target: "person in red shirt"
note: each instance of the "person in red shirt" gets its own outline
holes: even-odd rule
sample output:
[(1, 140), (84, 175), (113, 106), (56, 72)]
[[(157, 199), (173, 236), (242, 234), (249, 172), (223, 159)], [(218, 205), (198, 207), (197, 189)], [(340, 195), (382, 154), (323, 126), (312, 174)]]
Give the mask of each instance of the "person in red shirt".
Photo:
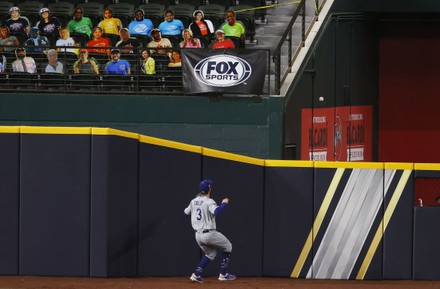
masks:
[(219, 29), (215, 32), (217, 39), (211, 46), (212, 49), (228, 49), (235, 48), (234, 42), (232, 40), (228, 39), (225, 38), (225, 33), (223, 30)]
[(100, 53), (109, 55), (110, 50), (109, 52), (110, 42), (108, 38), (103, 37), (103, 32), (101, 28), (96, 26), (93, 30), (92, 35), (93, 35), (93, 39), (88, 42), (87, 46), (90, 47), (97, 47), (92, 49), (88, 49), (89, 53)]

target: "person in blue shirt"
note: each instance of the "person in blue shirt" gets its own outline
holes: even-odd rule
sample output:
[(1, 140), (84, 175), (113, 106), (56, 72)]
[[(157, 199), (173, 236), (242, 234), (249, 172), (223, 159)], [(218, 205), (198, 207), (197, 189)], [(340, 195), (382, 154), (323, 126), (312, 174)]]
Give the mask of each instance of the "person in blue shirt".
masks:
[(131, 35), (137, 35), (135, 34), (144, 35), (151, 37), (150, 33), (151, 31), (154, 27), (152, 22), (150, 19), (144, 18), (144, 11), (141, 9), (136, 9), (135, 14), (135, 18), (133, 21), (129, 23), (128, 29)]
[(109, 62), (108, 63), (106, 67), (106, 71), (105, 71), (107, 75), (130, 75), (131, 73), (130, 69), (130, 65), (128, 61), (120, 59), (120, 50), (118, 49), (112, 49), (111, 52), (111, 61)]
[(163, 37), (164, 36), (170, 35), (177, 36), (181, 36), (182, 30), (183, 32), (184, 28), (183, 22), (177, 19), (174, 19), (174, 12), (171, 10), (166, 10), (164, 14), (164, 19), (165, 19), (158, 27)]

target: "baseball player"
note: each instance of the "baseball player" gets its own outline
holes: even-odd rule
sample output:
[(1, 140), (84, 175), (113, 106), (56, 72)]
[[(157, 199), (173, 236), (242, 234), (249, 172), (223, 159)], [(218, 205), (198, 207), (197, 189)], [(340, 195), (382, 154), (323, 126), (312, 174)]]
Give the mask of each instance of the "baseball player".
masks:
[(217, 249), (221, 249), (221, 265), (219, 277), (219, 281), (230, 281), (236, 279), (237, 276), (227, 273), (229, 259), (232, 249), (232, 245), (228, 239), (222, 234), (216, 230), (216, 226), (215, 217), (219, 215), (224, 211), (228, 204), (229, 199), (225, 197), (219, 207), (211, 197), (213, 181), (209, 180), (202, 180), (199, 185), (199, 193), (190, 203), (184, 211), (185, 215), (191, 215), (191, 220), (192, 226), (195, 231), (195, 237), (198, 244), (205, 254), (200, 261), (194, 273), (191, 275), (190, 280), (194, 282), (202, 283), (205, 281), (201, 276), (204, 268), (216, 257)]

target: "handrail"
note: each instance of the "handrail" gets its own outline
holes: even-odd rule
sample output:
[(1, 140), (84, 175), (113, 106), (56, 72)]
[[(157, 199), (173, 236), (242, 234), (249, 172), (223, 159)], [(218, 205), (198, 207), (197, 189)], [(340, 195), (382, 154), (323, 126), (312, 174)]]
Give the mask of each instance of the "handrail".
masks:
[[(306, 0), (301, 0), (290, 21), (284, 33), (281, 37), (279, 43), (274, 51), (273, 60), (275, 64), (275, 94), (278, 95), (280, 94), (281, 86), (290, 70), (292, 63), (292, 29), (299, 16), (303, 16), (302, 17), (301, 42), (299, 46), (300, 47), (304, 46), (305, 40), (305, 6)], [(288, 43), (288, 49), (287, 53), (289, 69), (281, 76), (281, 51), (284, 43), (287, 39)]]

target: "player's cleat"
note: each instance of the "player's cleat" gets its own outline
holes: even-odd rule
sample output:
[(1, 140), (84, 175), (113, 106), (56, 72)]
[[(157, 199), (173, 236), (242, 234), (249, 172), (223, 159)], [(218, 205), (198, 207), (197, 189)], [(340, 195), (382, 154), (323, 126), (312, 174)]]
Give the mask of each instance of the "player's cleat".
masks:
[(204, 279), (200, 276), (197, 276), (193, 273), (190, 278), (191, 281), (199, 283), (204, 283)]
[(224, 274), (219, 274), (219, 278), (217, 278), (221, 281), (231, 281), (236, 279), (236, 276), (232, 274), (226, 273), (228, 274), (222, 275)]

